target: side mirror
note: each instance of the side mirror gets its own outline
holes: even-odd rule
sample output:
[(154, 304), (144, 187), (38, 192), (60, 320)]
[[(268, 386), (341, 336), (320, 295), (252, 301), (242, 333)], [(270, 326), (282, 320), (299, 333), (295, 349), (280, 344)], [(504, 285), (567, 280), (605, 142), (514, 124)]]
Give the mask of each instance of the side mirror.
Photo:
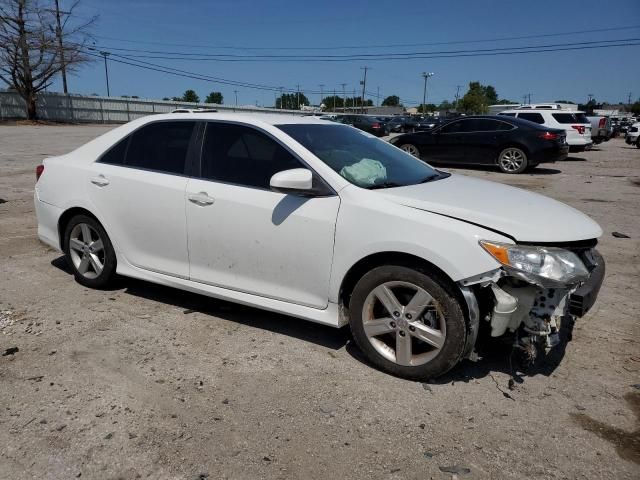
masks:
[(302, 168), (296, 168), (279, 172), (273, 175), (270, 180), (270, 188), (274, 191), (289, 194), (308, 195), (312, 193), (313, 185), (313, 175), (310, 170)]

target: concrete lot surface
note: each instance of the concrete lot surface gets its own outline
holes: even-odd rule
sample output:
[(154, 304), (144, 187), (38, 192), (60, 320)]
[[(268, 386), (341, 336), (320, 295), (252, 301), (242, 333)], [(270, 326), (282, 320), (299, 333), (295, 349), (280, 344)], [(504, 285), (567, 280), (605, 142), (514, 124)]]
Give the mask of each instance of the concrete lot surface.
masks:
[[(591, 215), (605, 230), (599, 248), (607, 262), (607, 276), (595, 308), (577, 323), (563, 353), (509, 389), (509, 350), (496, 347), (477, 363), (465, 362), (444, 378), (430, 384), (408, 382), (377, 371), (364, 362), (345, 329), (339, 330), (125, 278), (109, 291), (91, 291), (74, 282), (60, 255), (38, 242), (33, 204), (34, 167), (46, 156), (64, 153), (111, 128), (107, 126), (0, 126), (0, 305), (0, 354), (16, 346), (20, 351), (0, 356), (0, 479), (134, 479), (254, 479), (258, 478), (387, 479), (548, 479), (640, 479), (640, 357), (638, 320), (640, 316), (640, 151), (618, 139), (524, 175), (512, 176), (481, 169), (450, 169), (455, 172), (519, 186), (561, 200)], [(630, 238), (615, 238), (611, 232), (626, 233)]]

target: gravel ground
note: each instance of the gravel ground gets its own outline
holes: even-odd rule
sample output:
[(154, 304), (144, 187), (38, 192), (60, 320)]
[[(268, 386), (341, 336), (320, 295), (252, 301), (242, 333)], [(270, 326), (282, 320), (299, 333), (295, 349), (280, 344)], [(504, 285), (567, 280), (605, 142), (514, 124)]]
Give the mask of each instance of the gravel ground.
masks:
[[(544, 478), (635, 479), (640, 477), (640, 352), (639, 343), (640, 151), (617, 139), (527, 175), (511, 176), (481, 169), (450, 169), (466, 175), (482, 177), (543, 193), (584, 211), (601, 224), (605, 233), (599, 247), (607, 261), (607, 276), (595, 308), (575, 325), (572, 340), (558, 358), (527, 375), (509, 391), (508, 350), (497, 348), (478, 362), (464, 362), (446, 377), (428, 385), (401, 380), (379, 372), (367, 365), (350, 341), (348, 332), (124, 278), (110, 291), (91, 291), (74, 282), (59, 254), (38, 242), (32, 198), (35, 166), (46, 156), (64, 153), (111, 128), (107, 126), (0, 126), (0, 354), (0, 396), (0, 478), (96, 478), (249, 479), (262, 478), (413, 479)], [(631, 238), (615, 238), (611, 232), (622, 232)]]

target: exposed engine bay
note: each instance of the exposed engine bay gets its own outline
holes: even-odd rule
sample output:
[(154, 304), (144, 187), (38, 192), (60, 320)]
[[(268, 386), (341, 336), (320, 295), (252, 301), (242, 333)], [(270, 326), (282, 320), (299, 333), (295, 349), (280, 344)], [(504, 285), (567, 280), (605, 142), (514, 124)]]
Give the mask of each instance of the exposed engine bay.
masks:
[[(552, 281), (537, 275), (525, 275), (519, 271), (515, 272), (509, 268), (501, 268), (477, 278), (469, 279), (462, 282), (463, 288), (472, 290), (477, 301), (477, 317), (480, 323), (478, 330), (488, 328), (490, 337), (507, 337), (513, 339), (513, 346), (520, 354), (521, 363), (526, 366), (534, 363), (536, 359), (550, 351), (560, 343), (560, 329), (564, 322), (574, 322), (576, 318), (584, 315), (593, 305), (604, 276), (604, 261), (594, 248), (582, 248), (572, 250), (580, 259), (589, 274), (569, 282)], [(468, 356), (472, 354), (472, 348), (468, 348)], [(475, 308), (466, 299), (470, 309)]]

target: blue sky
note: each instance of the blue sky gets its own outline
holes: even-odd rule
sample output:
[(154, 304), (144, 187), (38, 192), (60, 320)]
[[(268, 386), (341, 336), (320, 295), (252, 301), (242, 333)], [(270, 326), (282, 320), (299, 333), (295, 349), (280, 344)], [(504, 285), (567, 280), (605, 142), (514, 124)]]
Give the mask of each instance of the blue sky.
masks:
[[(543, 45), (586, 41), (640, 38), (640, 0), (529, 1), (483, 0), (424, 2), (363, 1), (217, 0), (184, 0), (180, 2), (168, 0), (83, 0), (78, 14), (85, 18), (99, 13), (99, 21), (94, 29), (96, 46), (122, 55), (141, 54), (115, 48), (206, 54), (301, 54), (396, 53)], [(423, 83), (420, 73), (427, 70), (436, 74), (429, 80), (427, 101), (435, 103), (453, 99), (459, 84), (463, 93), (471, 80), (494, 85), (500, 97), (518, 101), (530, 92), (532, 101), (551, 101), (559, 99), (586, 101), (588, 93), (598, 100), (615, 102), (625, 99), (631, 91), (635, 100), (640, 96), (640, 46), (626, 47), (518, 55), (404, 60), (329, 62), (223, 62), (196, 60), (138, 59), (160, 65), (220, 78), (295, 89), (297, 84), (304, 92), (317, 92), (323, 83), (325, 93), (342, 90), (341, 83), (347, 83), (347, 93), (359, 88), (363, 65), (371, 67), (367, 76), (367, 90), (384, 96), (394, 94), (416, 103), (421, 101)], [(226, 85), (169, 75), (109, 62), (111, 95), (137, 95), (143, 98), (179, 97), (187, 88), (195, 89), (203, 100), (209, 91), (222, 91), (226, 103), (233, 103), (235, 89), (240, 104), (273, 105), (274, 92)], [(82, 68), (69, 82), (71, 93), (106, 93), (103, 63), (99, 61)], [(460, 42), (522, 36), (550, 34), (631, 26), (635, 28), (528, 39), (432, 45), (441, 42)], [(400, 44), (433, 44), (405, 47), (377, 48), (373, 46)], [(278, 47), (304, 47), (310, 50), (279, 50)], [(60, 81), (56, 82), (49, 90), (62, 91)], [(319, 93), (310, 94), (311, 100), (317, 104)], [(73, 0), (60, 0), (63, 8)], [(358, 46), (352, 49), (335, 47)]]

